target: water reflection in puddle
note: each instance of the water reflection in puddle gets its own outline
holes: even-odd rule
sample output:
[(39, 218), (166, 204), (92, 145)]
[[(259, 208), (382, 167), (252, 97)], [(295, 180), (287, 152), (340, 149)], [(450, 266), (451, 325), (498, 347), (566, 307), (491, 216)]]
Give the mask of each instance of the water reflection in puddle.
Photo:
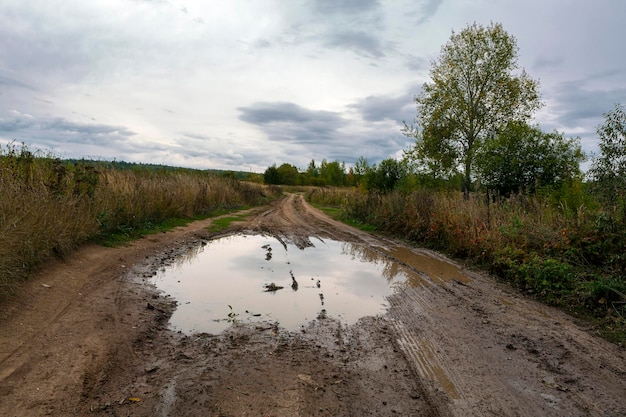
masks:
[(198, 332), (219, 333), (236, 322), (272, 321), (289, 330), (294, 330), (321, 316), (333, 317), (345, 324), (351, 324), (363, 316), (374, 315), (384, 312), (387, 306), (385, 298), (398, 286), (406, 283), (413, 285), (424, 281), (414, 269), (393, 261), (382, 253), (358, 244), (328, 240), (314, 240), (314, 246), (302, 249), (290, 244), (284, 245), (272, 237), (237, 235), (215, 240), (180, 259), (177, 264), (161, 270), (152, 280), (157, 287), (177, 300), (178, 306), (170, 320), (172, 329), (188, 333)]

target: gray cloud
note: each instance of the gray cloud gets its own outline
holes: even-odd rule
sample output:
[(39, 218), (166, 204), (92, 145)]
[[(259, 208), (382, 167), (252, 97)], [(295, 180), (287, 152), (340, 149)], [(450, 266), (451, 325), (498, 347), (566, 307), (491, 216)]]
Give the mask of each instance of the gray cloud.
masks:
[(11, 133), (30, 128), (37, 125), (35, 118), (30, 115), (20, 113), (16, 111), (12, 111), (8, 116), (0, 119), (0, 132)]
[[(282, 151), (287, 161), (303, 167), (312, 159), (319, 160), (323, 159), (344, 161), (349, 164), (354, 163), (361, 155), (373, 161), (380, 160), (393, 154), (407, 145), (410, 141), (401, 134), (397, 119), (393, 115), (402, 110), (409, 113), (405, 106), (412, 107), (409, 94), (399, 97), (369, 97), (351, 106), (363, 115), (363, 120), (379, 122), (374, 124), (351, 120), (339, 113), (307, 109), (291, 102), (267, 102), (255, 103), (250, 106), (239, 108), (242, 113), (240, 119), (260, 127), (271, 140), (290, 145)], [(408, 97), (409, 104), (404, 103)]]
[(8, 88), (16, 87), (35, 91), (36, 89), (32, 86), (26, 83), (16, 79), (4, 76), (0, 74), (0, 85), (4, 85)]
[(391, 43), (385, 41), (380, 35), (384, 29), (384, 10), (378, 0), (316, 0), (306, 4), (310, 10), (302, 14), (300, 20), (296, 21), (285, 34), (282, 42), (288, 44), (298, 44), (312, 42), (317, 43), (326, 48), (345, 49), (359, 55), (374, 58), (380, 58), (386, 55), (386, 51), (392, 49)]
[(33, 140), (43, 143), (49, 144), (66, 143), (99, 144), (124, 141), (135, 134), (126, 127), (100, 124), (84, 123), (77, 123), (60, 117), (52, 118), (39, 118), (13, 110), (5, 117), (0, 118), (0, 136), (9, 139), (27, 142)]
[[(181, 22), (205, 23), (203, 18), (186, 16), (173, 7), (167, 0), (129, 0), (129, 12), (126, 18), (118, 17), (107, 8), (106, 2), (71, 6), (42, 3), (34, 7), (26, 0), (8, 6), (0, 11), (0, 62), (10, 62), (11, 73), (19, 74), (26, 80), (40, 80), (51, 88), (62, 83), (79, 83), (86, 79), (91, 83), (114, 81), (157, 71), (167, 68), (166, 72), (188, 68), (189, 61), (185, 61), (182, 57), (191, 50), (195, 55), (203, 39), (189, 35), (176, 23)], [(154, 8), (153, 19), (148, 18), (144, 8), (146, 4), (152, 4)]]
[(166, 0), (128, 0), (128, 1), (136, 3), (142, 3), (158, 5), (163, 5), (168, 3), (168, 1)]
[(345, 135), (341, 140), (331, 144), (327, 143), (320, 143), (306, 148), (310, 155), (318, 155), (316, 159), (326, 158), (329, 160), (337, 160), (345, 162), (348, 164), (354, 164), (358, 158), (362, 156), (368, 159), (369, 163), (377, 163), (384, 159), (393, 155), (406, 147), (414, 141), (403, 136), (400, 132), (397, 125), (393, 123), (386, 123), (379, 126), (374, 126), (370, 125), (362, 126), (355, 125), (355, 132), (351, 135)]
[(16, 73), (22, 74), (29, 78), (41, 78), (45, 79), (63, 74), (70, 79), (84, 75), (87, 71), (87, 58), (84, 54), (91, 38), (74, 30), (58, 24), (44, 24), (42, 17), (36, 14), (25, 16), (18, 11), (9, 9), (8, 14), (13, 15), (0, 25), (0, 62), (11, 62), (11, 69)]
[(198, 165), (197, 163), (193, 163), (194, 159), (198, 161), (211, 161), (211, 167), (216, 168), (247, 171), (253, 169), (261, 172), (269, 165), (268, 160), (276, 161), (277, 156), (274, 150), (266, 146), (255, 146), (254, 144), (240, 138), (219, 138), (196, 132), (183, 132), (182, 136), (173, 140), (174, 144), (183, 150), (182, 155), (189, 165)]
[(272, 45), (271, 44), (268, 40), (264, 39), (257, 39), (253, 44), (254, 47), (257, 48), (261, 49), (268, 48)]
[(616, 103), (626, 103), (626, 86), (617, 86), (607, 89), (593, 89), (587, 86), (585, 82), (575, 81), (569, 81), (560, 84), (556, 87), (554, 96), (557, 101), (553, 108), (558, 117), (558, 122), (565, 126), (575, 126), (585, 122), (585, 120), (601, 118), (603, 113), (612, 109)]
[(212, 139), (212, 137), (207, 135), (197, 133), (187, 132), (182, 132), (184, 133), (180, 133), (186, 138), (200, 140), (208, 140)]
[(598, 143), (596, 129), (604, 121), (603, 114), (612, 109), (618, 103), (626, 103), (626, 85), (618, 82), (611, 87), (606, 86), (599, 89), (598, 84), (602, 84), (605, 78), (614, 78), (615, 74), (607, 72), (606, 77), (594, 76), (586, 80), (567, 81), (559, 83), (552, 87), (549, 92), (550, 102), (546, 111), (548, 115), (547, 120), (541, 122), (541, 127), (545, 130), (557, 130), (570, 137), (580, 137), (583, 150), (588, 153), (596, 153), (598, 149)]
[(376, 9), (380, 6), (379, 0), (313, 0), (312, 5), (313, 10), (319, 13), (326, 14), (336, 14), (353, 15), (364, 11)]
[(565, 63), (563, 57), (553, 56), (539, 56), (533, 63), (533, 69), (539, 72), (543, 70), (552, 68), (559, 67)]
[[(309, 159), (339, 159), (350, 163), (361, 154), (373, 162), (398, 152), (408, 141), (399, 132), (399, 122), (413, 120), (416, 110), (412, 99), (428, 76), (429, 63), (454, 30), (460, 30), (470, 22), (501, 22), (519, 41), (522, 62), (541, 83), (542, 94), (547, 105), (542, 111), (542, 128), (582, 137), (584, 147), (591, 149), (597, 144), (595, 128), (616, 102), (626, 103), (626, 55), (616, 52), (616, 40), (624, 38), (623, 11), (626, 3), (616, 0), (573, 7), (565, 0), (512, 3), (490, 0), (297, 0), (286, 2), (250, 2), (244, 10), (232, 2), (149, 0), (73, 2), (5, 1), (0, 8), (0, 141), (13, 139), (73, 152), (72, 156), (92, 155), (203, 167), (267, 166), (282, 161), (305, 167)], [(415, 91), (397, 92), (397, 87), (412, 84)]]
[(439, 8), (443, 2), (443, 0), (425, 0), (420, 3), (421, 5), (420, 11), (421, 15), (417, 23), (419, 24), (423, 23), (435, 15)]
[(332, 32), (326, 35), (325, 40), (325, 46), (344, 48), (369, 56), (379, 58), (385, 56), (384, 49), (379, 39), (372, 35), (362, 31), (351, 31), (347, 30), (343, 31)]
[(240, 119), (244, 121), (261, 127), (268, 135), (270, 139), (295, 143), (307, 143), (332, 138), (338, 129), (346, 125), (346, 121), (336, 112), (313, 110), (307, 109), (290, 102), (258, 102), (249, 106), (237, 108), (241, 112)]
[(431, 65), (428, 59), (410, 54), (405, 55), (406, 64), (407, 68), (413, 71), (428, 71)]
[(414, 93), (407, 93), (399, 96), (369, 96), (354, 104), (349, 106), (355, 109), (361, 114), (363, 119), (369, 122), (376, 122), (388, 120), (400, 123), (404, 121), (410, 123), (415, 117)]
[(406, 7), (406, 10), (402, 10), (406, 16), (410, 17), (412, 25), (421, 25), (426, 22), (435, 15), (441, 6), (444, 2), (444, 0), (412, 0), (411, 3), (411, 7)]
[(60, 135), (64, 135), (72, 142), (77, 141), (81, 142), (90, 141), (93, 143), (100, 143), (103, 138), (107, 139), (114, 138), (125, 138), (136, 134), (124, 126), (118, 126), (99, 124), (88, 124), (69, 121), (63, 118), (58, 117), (48, 121), (44, 121), (41, 125), (42, 129)]

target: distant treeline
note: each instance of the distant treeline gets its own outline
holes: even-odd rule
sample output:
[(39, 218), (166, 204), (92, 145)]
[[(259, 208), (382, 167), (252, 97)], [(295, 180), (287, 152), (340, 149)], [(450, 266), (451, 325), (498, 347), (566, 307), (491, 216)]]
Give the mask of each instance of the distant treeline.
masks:
[(427, 174), (411, 173), (408, 168), (406, 161), (401, 161), (391, 158), (386, 159), (377, 164), (371, 164), (361, 156), (353, 167), (347, 168), (345, 162), (334, 161), (329, 162), (325, 159), (319, 164), (312, 160), (305, 171), (301, 171), (295, 166), (288, 163), (284, 163), (278, 167), (274, 164), (266, 169), (263, 175), (263, 179), (266, 184), (285, 185), (322, 186), (353, 186), (360, 187), (364, 190), (372, 190), (387, 192), (397, 188), (406, 188), (420, 185), (431, 186), (435, 184), (439, 187), (447, 188), (460, 184), (461, 178), (443, 181), (432, 181)]
[(173, 172), (194, 174), (201, 173), (206, 173), (227, 178), (261, 183), (263, 179), (261, 174), (247, 171), (226, 170), (214, 169), (199, 169), (179, 167), (160, 164), (138, 163), (114, 160), (110, 161), (104, 160), (80, 159), (73, 159), (71, 158), (62, 160), (66, 163), (76, 165), (88, 165), (96, 168), (103, 169), (128, 170), (132, 171), (155, 172)]

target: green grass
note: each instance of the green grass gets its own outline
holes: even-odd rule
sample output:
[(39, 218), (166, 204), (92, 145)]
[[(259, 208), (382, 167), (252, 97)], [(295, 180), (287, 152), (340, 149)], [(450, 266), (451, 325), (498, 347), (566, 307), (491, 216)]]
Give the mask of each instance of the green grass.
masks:
[(322, 211), (329, 216), (334, 219), (366, 232), (374, 232), (377, 230), (376, 226), (370, 224), (364, 223), (354, 219), (346, 218), (345, 214), (343, 209), (339, 207), (327, 206), (315, 203), (309, 203), (314, 207)]
[[(228, 209), (222, 208), (215, 210), (208, 215), (204, 216), (195, 216), (192, 218), (176, 218), (168, 219), (158, 224), (148, 224), (144, 227), (139, 229), (131, 229), (127, 231), (121, 231), (117, 233), (111, 233), (104, 236), (97, 240), (98, 244), (109, 247), (117, 247), (128, 243), (143, 236), (147, 235), (167, 232), (172, 230), (177, 227), (183, 227), (194, 221), (223, 216), (231, 213), (249, 209), (251, 206), (245, 206)], [(242, 214), (235, 216), (216, 218), (207, 229), (212, 233), (218, 233), (228, 228), (232, 222), (244, 220), (249, 214)]]
[(323, 206), (319, 204), (310, 204), (314, 207), (322, 211), (326, 214), (330, 216), (332, 218), (336, 220), (341, 220), (343, 216), (343, 211), (341, 208), (337, 207), (333, 207)]
[(359, 221), (352, 219), (342, 219), (343, 222), (351, 226), (359, 229), (366, 232), (375, 232), (378, 230), (376, 226), (371, 224), (359, 222)]
[(229, 228), (233, 222), (245, 220), (250, 214), (245, 213), (239, 215), (233, 216), (229, 216), (217, 218), (212, 221), (211, 225), (207, 228), (209, 232), (214, 233), (219, 233)]
[(192, 218), (174, 218), (168, 219), (158, 224), (146, 224), (143, 228), (137, 229), (120, 230), (119, 232), (112, 232), (97, 238), (95, 242), (103, 246), (110, 247), (116, 247), (121, 246), (146, 235), (168, 232), (177, 227), (183, 227), (194, 221), (206, 218), (208, 216), (196, 216)]

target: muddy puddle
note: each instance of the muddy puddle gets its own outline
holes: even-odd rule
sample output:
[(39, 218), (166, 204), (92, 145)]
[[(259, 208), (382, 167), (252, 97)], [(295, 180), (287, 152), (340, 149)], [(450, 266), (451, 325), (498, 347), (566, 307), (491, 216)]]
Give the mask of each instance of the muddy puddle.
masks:
[(275, 323), (288, 330), (299, 330), (312, 320), (329, 317), (339, 320), (344, 324), (352, 324), (362, 317), (384, 313), (387, 307), (386, 297), (402, 286), (426, 285), (440, 280), (443, 275), (463, 279), (462, 275), (450, 264), (420, 255), (403, 252), (399, 262), (392, 257), (399, 249), (372, 248), (360, 244), (330, 240), (311, 239), (312, 245), (303, 249), (291, 244), (285, 244), (272, 237), (253, 235), (236, 235), (210, 241), (205, 245), (195, 248), (172, 265), (161, 269), (152, 279), (157, 288), (177, 300), (177, 307), (170, 320), (170, 328), (188, 334), (199, 332), (217, 334), (236, 323)]

